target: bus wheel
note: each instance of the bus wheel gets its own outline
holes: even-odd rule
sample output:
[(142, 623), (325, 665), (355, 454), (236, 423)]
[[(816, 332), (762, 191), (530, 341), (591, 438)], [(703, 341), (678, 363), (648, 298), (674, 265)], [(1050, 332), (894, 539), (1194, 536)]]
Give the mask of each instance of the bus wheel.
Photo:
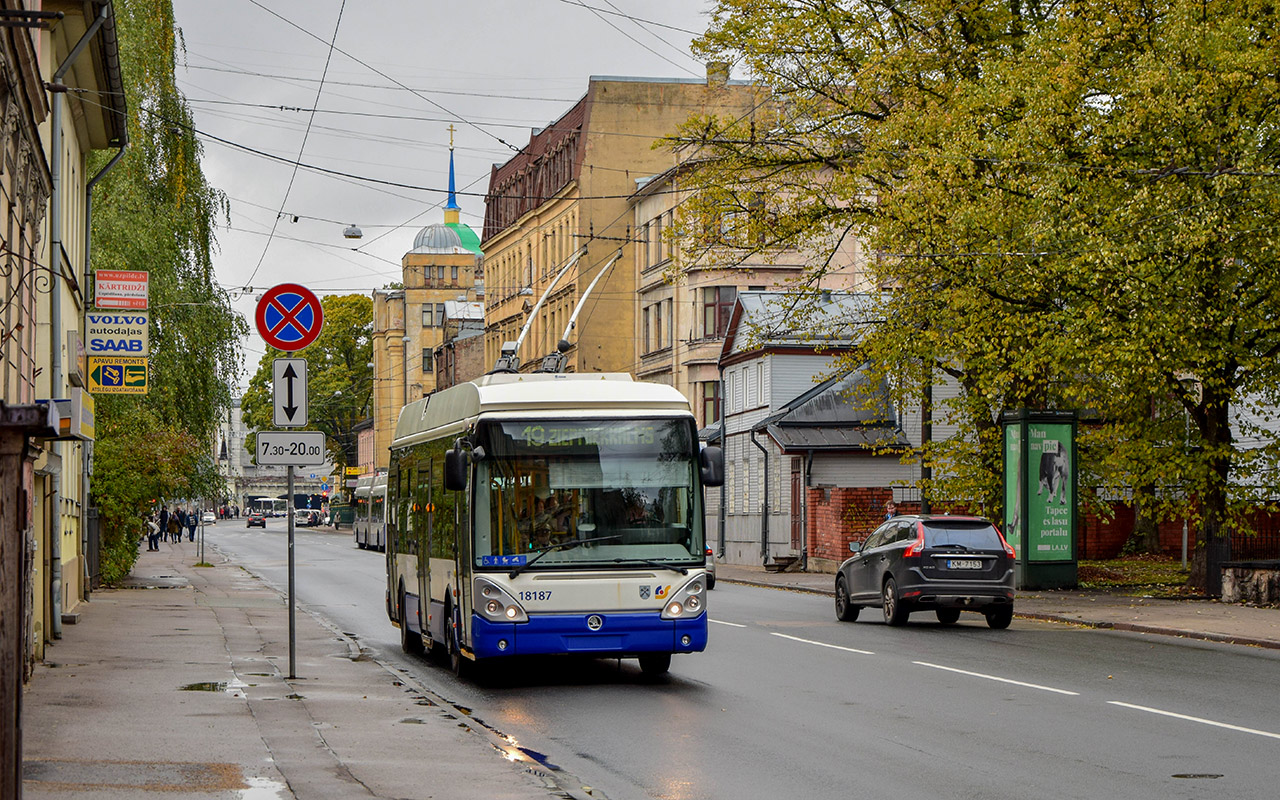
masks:
[(413, 655), (421, 655), (424, 651), (421, 635), (411, 630), (407, 616), (405, 598), (405, 594), (402, 587), (399, 594), (399, 607), (401, 648), (405, 653)]
[(671, 653), (654, 653), (652, 654), (643, 655), (638, 658), (640, 667), (643, 673), (648, 676), (657, 676), (665, 674), (669, 671), (671, 660)]

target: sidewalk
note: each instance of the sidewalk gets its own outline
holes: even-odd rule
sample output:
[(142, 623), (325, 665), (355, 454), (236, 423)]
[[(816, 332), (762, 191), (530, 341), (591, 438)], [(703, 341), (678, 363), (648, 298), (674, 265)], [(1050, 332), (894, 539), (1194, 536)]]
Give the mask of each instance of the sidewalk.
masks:
[(238, 800), (390, 798), (539, 799), (577, 795), (551, 784), (530, 760), (511, 746), (405, 676), (362, 655), (354, 642), (303, 611), (296, 612), (296, 680), (289, 680), (287, 604), (279, 594), (207, 548), (212, 567), (196, 568), (196, 544), (161, 544), (161, 553), (143, 551), (127, 588), (100, 591), (79, 608), (79, 624), (65, 625), (62, 639), (50, 647), (24, 692), (22, 714), (25, 799), (132, 799), (157, 791), (167, 800)]
[[(1280, 649), (1280, 609), (1228, 604), (1203, 600), (1171, 600), (1125, 596), (1113, 593), (1078, 590), (1020, 592), (1015, 599), (1015, 618), (1034, 619), (1151, 634), (1155, 634), (1276, 649)], [(770, 573), (761, 568), (717, 564), (717, 581), (769, 587), (834, 596), (834, 575), (822, 573)]]

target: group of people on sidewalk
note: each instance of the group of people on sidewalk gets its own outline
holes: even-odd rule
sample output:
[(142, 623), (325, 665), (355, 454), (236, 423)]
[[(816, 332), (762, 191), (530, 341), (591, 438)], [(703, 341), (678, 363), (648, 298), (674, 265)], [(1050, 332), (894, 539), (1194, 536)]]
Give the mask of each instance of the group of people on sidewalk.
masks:
[(147, 519), (148, 539), (148, 551), (158, 551), (160, 540), (180, 542), (185, 528), (188, 533), (190, 541), (194, 542), (200, 515), (197, 509), (185, 509), (177, 505), (171, 510), (167, 506), (161, 505), (159, 512), (151, 514)]

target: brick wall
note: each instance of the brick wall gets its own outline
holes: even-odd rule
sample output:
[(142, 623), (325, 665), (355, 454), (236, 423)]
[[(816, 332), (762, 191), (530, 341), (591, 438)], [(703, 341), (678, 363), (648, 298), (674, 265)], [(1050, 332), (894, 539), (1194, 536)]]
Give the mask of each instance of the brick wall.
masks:
[[(848, 487), (844, 488), (810, 488), (806, 490), (809, 513), (806, 535), (809, 572), (831, 572), (850, 555), (849, 541), (862, 541), (884, 521), (884, 504), (894, 496), (891, 487)], [(1106, 520), (1095, 513), (1081, 513), (1078, 528), (1078, 558), (1092, 560), (1110, 559), (1119, 556), (1133, 529), (1135, 511), (1130, 505), (1117, 504)], [(1280, 559), (1280, 514), (1259, 510), (1249, 517), (1256, 534), (1252, 535), (1237, 534), (1233, 536), (1232, 557), (1238, 559)], [(1180, 556), (1182, 543), (1182, 519), (1159, 523), (1160, 550), (1167, 555)], [(934, 513), (979, 513), (957, 506), (935, 503)], [(899, 513), (917, 513), (920, 505), (914, 502), (898, 502)], [(1194, 552), (1197, 531), (1193, 523), (1189, 530), (1188, 553)]]

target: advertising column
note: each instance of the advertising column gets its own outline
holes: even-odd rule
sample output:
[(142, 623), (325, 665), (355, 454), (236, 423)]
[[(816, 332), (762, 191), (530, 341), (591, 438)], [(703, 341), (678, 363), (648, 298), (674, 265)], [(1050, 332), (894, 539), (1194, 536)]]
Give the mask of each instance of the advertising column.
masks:
[(1019, 588), (1074, 588), (1077, 584), (1077, 477), (1075, 439), (1075, 414), (1068, 412), (1034, 412), (1026, 410), (1003, 415), (1005, 456), (1005, 533), (1017, 550), (1017, 584)]

